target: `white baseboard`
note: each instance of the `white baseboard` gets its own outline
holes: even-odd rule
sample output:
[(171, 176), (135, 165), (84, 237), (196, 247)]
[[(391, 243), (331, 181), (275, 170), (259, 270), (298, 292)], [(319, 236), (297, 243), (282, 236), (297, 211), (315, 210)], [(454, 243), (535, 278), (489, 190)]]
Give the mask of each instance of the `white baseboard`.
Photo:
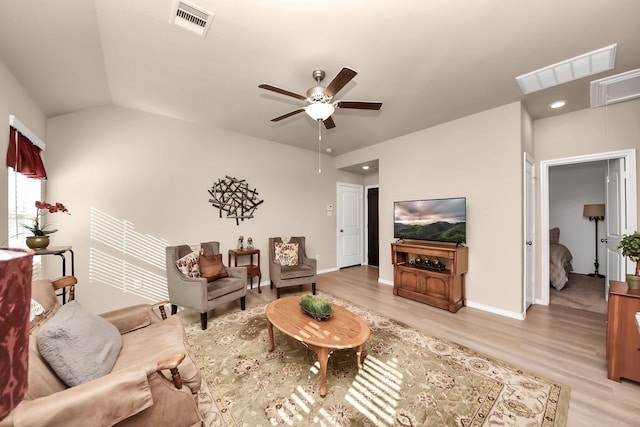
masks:
[(524, 313), (519, 313), (501, 309), (486, 305), (467, 300), (466, 302), (466, 306), (472, 308), (484, 311), (503, 316), (511, 318), (518, 320), (524, 320), (525, 318)]
[[(466, 306), (472, 308), (484, 311), (503, 316), (511, 318), (518, 320), (524, 320), (525, 318), (524, 313), (513, 312), (478, 303), (472, 301), (466, 300)], [(386, 285), (393, 286), (393, 280), (388, 280), (380, 278), (379, 277), (378, 282)]]
[(393, 280), (388, 280), (380, 278), (378, 280), (379, 283), (386, 285), (392, 286), (394, 285)]
[[(477, 303), (467, 300), (466, 302), (466, 306), (472, 308), (495, 314), (506, 317), (511, 318), (518, 320), (525, 320), (525, 314), (501, 309), (483, 304)], [(339, 269), (335, 267), (319, 270), (316, 274), (323, 274), (331, 272), (338, 271)], [(379, 278), (378, 283), (389, 286), (393, 286), (393, 280), (389, 280), (381, 278)], [(261, 286), (270, 286), (270, 281), (266, 280), (261, 282)], [(536, 300), (536, 304), (542, 303)]]

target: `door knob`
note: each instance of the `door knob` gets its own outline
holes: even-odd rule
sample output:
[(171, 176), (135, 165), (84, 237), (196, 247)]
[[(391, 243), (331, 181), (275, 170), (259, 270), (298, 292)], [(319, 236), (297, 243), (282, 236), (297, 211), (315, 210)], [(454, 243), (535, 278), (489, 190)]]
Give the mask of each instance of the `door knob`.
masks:
[(341, 234), (343, 231), (343, 229), (340, 229)]
[(601, 238), (600, 242), (601, 241), (603, 243), (608, 243), (608, 239), (606, 238)]
[(533, 242), (532, 244), (532, 241), (528, 240), (530, 241), (528, 241), (525, 243), (529, 246), (532, 246)]

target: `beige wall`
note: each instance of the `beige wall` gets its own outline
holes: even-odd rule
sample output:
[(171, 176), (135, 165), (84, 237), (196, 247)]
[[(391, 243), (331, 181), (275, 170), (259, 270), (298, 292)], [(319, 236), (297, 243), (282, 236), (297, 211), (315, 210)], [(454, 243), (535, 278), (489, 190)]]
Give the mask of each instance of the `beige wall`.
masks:
[(377, 186), (379, 182), (379, 175), (376, 171), (375, 173), (371, 173), (364, 175), (364, 185), (367, 186)]
[(522, 116), (521, 120), (522, 126), (522, 142), (523, 152), (530, 153), (528, 154), (533, 155), (534, 149), (533, 121), (530, 115), (523, 105), (521, 111)]
[(463, 196), (467, 198), (467, 241), (470, 257), (467, 279), (467, 299), (470, 304), (511, 315), (519, 315), (522, 310), (522, 221), (522, 115), (520, 103), (514, 103), (467, 117), (340, 156), (336, 160), (336, 167), (343, 167), (372, 158), (380, 158), (379, 171), (380, 201), (380, 280), (387, 283), (393, 283), (390, 246), (393, 241), (393, 220), (391, 207), (394, 201), (401, 200)]
[[(633, 149), (640, 150), (640, 99), (634, 100), (593, 109), (587, 109), (536, 121), (534, 123), (534, 155), (537, 165), (537, 173), (539, 173), (539, 163), (543, 161)], [(537, 202), (538, 210), (536, 229), (540, 231), (540, 189), (538, 180), (537, 185)], [(636, 189), (640, 193), (640, 183), (636, 175)], [(537, 268), (537, 283), (540, 283), (541, 271)], [(539, 240), (537, 258), (540, 259), (541, 242)], [(637, 212), (640, 212), (640, 195), (637, 196), (638, 206)], [(540, 287), (538, 286), (537, 295), (540, 296)]]
[[(50, 182), (49, 191), (52, 197), (65, 203), (73, 214), (58, 221), (59, 230), (52, 244), (73, 243), (76, 256), (76, 274), (83, 285), (78, 291), (82, 302), (96, 311), (134, 303), (140, 298), (91, 280), (89, 252), (98, 250), (123, 259), (158, 275), (164, 275), (164, 270), (128, 256), (119, 255), (118, 251), (92, 238), (90, 210), (96, 208), (121, 222), (126, 221), (139, 233), (174, 244), (196, 244), (202, 241), (219, 240), (223, 254), (235, 247), (238, 235), (252, 236), (257, 247), (263, 251), (262, 266), (263, 281), (268, 280), (267, 241), (270, 236), (306, 235), (308, 255), (318, 258), (318, 270), (336, 268), (335, 216), (326, 216), (326, 204), (336, 202), (336, 181), (363, 183), (361, 177), (344, 172), (336, 173), (333, 157), (322, 155), (322, 174), (318, 174), (318, 153), (241, 135), (115, 107), (103, 107), (50, 119), (48, 125), (50, 152), (47, 164), (54, 179)], [(264, 203), (256, 209), (255, 217), (236, 225), (234, 220), (218, 217), (218, 210), (210, 206), (208, 191), (214, 182), (226, 175), (247, 180), (250, 187), (256, 189)], [(164, 251), (162, 247), (162, 262), (164, 267)]]
[[(46, 141), (46, 119), (43, 113), (0, 60), (0, 115), (5, 125), (0, 127), (0, 151), (4, 160), (7, 151), (9, 136), (9, 115), (14, 115), (26, 126), (43, 141)], [(0, 174), (0, 224), (0, 240), (6, 244), (8, 238), (7, 231), (7, 211), (8, 207), (6, 163), (3, 162), (3, 173)]]
[[(73, 244), (76, 255), (76, 274), (85, 286), (79, 288), (79, 297), (96, 312), (136, 302), (141, 298), (89, 280), (90, 250), (100, 249), (116, 255), (116, 251), (96, 244), (91, 238), (90, 208), (96, 208), (133, 227), (136, 232), (173, 244), (220, 240), (224, 251), (234, 246), (238, 235), (252, 236), (260, 249), (266, 249), (266, 239), (271, 235), (307, 234), (311, 256), (319, 256), (320, 270), (335, 269), (335, 216), (326, 216), (326, 204), (335, 203), (336, 181), (370, 185), (369, 179), (335, 169), (375, 158), (381, 159), (376, 181), (380, 187), (380, 281), (390, 284), (393, 280), (389, 246), (393, 238), (391, 204), (396, 200), (460, 196), (467, 197), (469, 268), (467, 279), (467, 299), (472, 304), (510, 315), (522, 312), (522, 151), (532, 152), (536, 162), (554, 159), (640, 147), (640, 99), (603, 108), (583, 110), (533, 122), (519, 102), (496, 108), (334, 158), (322, 155), (322, 175), (317, 175), (317, 153), (232, 133), (114, 107), (98, 108), (46, 120), (42, 112), (0, 61), (0, 113), (15, 115), (48, 144), (46, 163), (51, 180), (47, 185), (48, 198), (62, 201), (72, 209), (72, 215), (55, 218), (61, 231), (52, 236), (53, 245)], [(265, 201), (258, 209), (255, 218), (239, 223), (217, 217), (217, 211), (209, 204), (207, 191), (215, 180), (228, 175), (246, 179)], [(6, 172), (0, 179), (0, 216), (6, 224)], [(0, 135), (0, 145), (6, 153), (8, 126)], [(49, 275), (59, 275), (59, 263), (49, 263)], [(267, 279), (266, 260), (262, 260), (263, 281)], [(6, 227), (0, 227), (0, 234), (6, 241)], [(149, 267), (154, 273), (163, 274), (162, 268)], [(539, 195), (536, 202), (539, 217)]]

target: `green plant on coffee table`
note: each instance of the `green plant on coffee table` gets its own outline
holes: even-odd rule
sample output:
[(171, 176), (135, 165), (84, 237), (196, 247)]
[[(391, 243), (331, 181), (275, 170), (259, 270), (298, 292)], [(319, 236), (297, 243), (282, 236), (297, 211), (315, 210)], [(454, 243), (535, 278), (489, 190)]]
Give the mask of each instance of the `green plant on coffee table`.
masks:
[(300, 305), (302, 311), (315, 319), (320, 321), (329, 319), (333, 312), (332, 308), (329, 302), (318, 299), (312, 295), (306, 295), (301, 298)]
[(629, 258), (631, 261), (636, 263), (635, 276), (640, 276), (640, 232), (636, 231), (632, 234), (628, 235), (624, 235), (619, 244), (617, 249), (622, 249), (622, 255)]

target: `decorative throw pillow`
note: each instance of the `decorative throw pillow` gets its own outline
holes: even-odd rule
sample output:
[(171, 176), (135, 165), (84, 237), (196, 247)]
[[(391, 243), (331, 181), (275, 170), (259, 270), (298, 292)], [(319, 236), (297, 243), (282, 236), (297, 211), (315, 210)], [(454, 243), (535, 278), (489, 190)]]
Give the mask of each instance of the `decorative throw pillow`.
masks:
[(552, 244), (559, 244), (560, 228), (556, 227), (549, 230), (549, 243)]
[(75, 386), (101, 377), (111, 372), (122, 346), (122, 340), (118, 329), (106, 320), (88, 311), (79, 305), (78, 301), (72, 301), (60, 307), (54, 316), (45, 323), (38, 333), (37, 340), (38, 349), (41, 355), (61, 380), (69, 386)]
[(186, 276), (192, 278), (196, 278), (200, 277), (199, 262), (199, 258), (200, 256), (198, 252), (192, 252), (177, 260), (176, 263), (177, 268)]
[(206, 278), (208, 282), (211, 282), (221, 278), (228, 277), (228, 274), (223, 264), (222, 259), (222, 254), (210, 255), (206, 255), (202, 254), (204, 255), (200, 255), (200, 263), (199, 267), (200, 271), (200, 276)]
[(37, 316), (41, 315), (45, 311), (43, 306), (35, 300), (31, 298), (30, 309), (30, 321), (34, 321), (32, 320)]
[(276, 242), (275, 245), (275, 258), (281, 265), (286, 266), (298, 266), (298, 243), (286, 243)]

